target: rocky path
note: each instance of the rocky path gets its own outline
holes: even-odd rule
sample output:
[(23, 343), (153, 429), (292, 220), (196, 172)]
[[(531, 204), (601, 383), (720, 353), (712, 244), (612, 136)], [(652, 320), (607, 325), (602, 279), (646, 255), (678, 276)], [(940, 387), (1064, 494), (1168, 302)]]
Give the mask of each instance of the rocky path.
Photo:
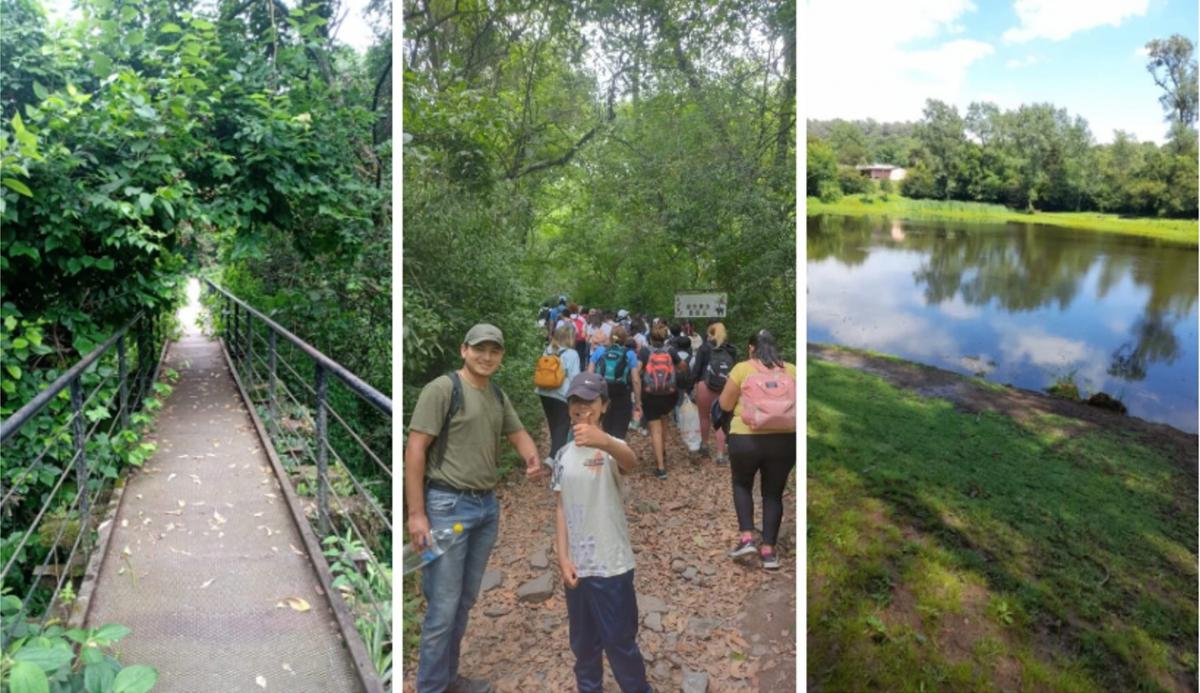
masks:
[[(639, 467), (630, 478), (626, 508), (637, 565), (635, 570), (641, 622), (639, 640), (653, 688), (660, 691), (796, 690), (796, 507), (793, 481), (785, 497), (785, 517), (779, 541), (783, 568), (773, 573), (760, 569), (756, 556), (734, 561), (725, 556), (737, 537), (729, 471), (705, 457), (687, 454), (674, 427), (668, 426), (667, 481), (655, 480), (649, 438), (632, 431), (628, 441), (640, 457)], [(565, 600), (553, 548), (555, 498), (546, 480), (531, 483), (517, 478), (497, 489), (502, 508), (500, 536), (463, 644), (460, 673), (492, 681), (498, 691), (573, 691), (573, 656), (569, 647)], [(415, 661), (405, 661), (404, 691), (414, 690)], [(605, 664), (605, 691), (619, 691)], [(756, 524), (760, 524), (761, 508), (756, 496)]]

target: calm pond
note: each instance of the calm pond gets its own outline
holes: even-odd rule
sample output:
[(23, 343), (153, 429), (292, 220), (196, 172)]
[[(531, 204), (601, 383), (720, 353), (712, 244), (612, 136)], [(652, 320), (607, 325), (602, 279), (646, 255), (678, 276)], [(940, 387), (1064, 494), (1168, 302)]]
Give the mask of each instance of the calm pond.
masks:
[(1029, 224), (967, 224), (823, 216), (807, 218), (807, 308), (808, 340), (868, 349), (1026, 389), (1042, 390), (1060, 377), (1072, 376), (1085, 397), (1101, 390), (1124, 401), (1132, 416), (1165, 423), (1188, 432), (1197, 432), (1197, 249), (1148, 239)]

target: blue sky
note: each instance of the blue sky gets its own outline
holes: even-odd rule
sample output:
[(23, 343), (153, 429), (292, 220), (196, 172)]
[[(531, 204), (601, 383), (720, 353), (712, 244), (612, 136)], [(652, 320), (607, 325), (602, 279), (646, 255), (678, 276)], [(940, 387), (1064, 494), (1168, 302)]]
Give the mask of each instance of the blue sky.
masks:
[(873, 118), (882, 121), (919, 119), (925, 98), (940, 98), (964, 110), (971, 101), (992, 101), (1009, 110), (1023, 103), (1050, 102), (1086, 119), (1097, 142), (1110, 142), (1114, 128), (1132, 132), (1139, 140), (1164, 141), (1166, 128), (1158, 98), (1161, 92), (1145, 68), (1144, 44), (1177, 33), (1197, 42), (1197, 4), (1195, 0), (851, 0), (809, 0), (801, 16), (800, 36), (805, 72), (802, 109), (808, 118)]

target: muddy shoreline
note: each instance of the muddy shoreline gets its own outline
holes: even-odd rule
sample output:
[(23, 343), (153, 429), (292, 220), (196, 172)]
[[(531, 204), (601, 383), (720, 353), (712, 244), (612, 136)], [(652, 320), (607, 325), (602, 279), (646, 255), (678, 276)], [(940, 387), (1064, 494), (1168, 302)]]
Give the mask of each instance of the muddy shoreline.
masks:
[(1098, 429), (1122, 436), (1135, 438), (1138, 442), (1164, 452), (1194, 477), (1197, 472), (1197, 453), (1198, 437), (1165, 424), (1157, 423), (1034, 391), (994, 384), (934, 367), (836, 345), (809, 343), (807, 347), (808, 356), (880, 376), (895, 386), (911, 390), (923, 396), (947, 399), (961, 410), (973, 413), (997, 412), (1021, 421), (1032, 415), (1054, 415), (1074, 420), (1077, 433)]

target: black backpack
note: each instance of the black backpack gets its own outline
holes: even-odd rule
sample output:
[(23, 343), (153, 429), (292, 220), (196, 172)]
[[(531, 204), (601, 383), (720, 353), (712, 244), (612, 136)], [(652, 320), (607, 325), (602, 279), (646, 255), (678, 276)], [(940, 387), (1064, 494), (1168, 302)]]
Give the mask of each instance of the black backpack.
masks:
[[(431, 448), (432, 454), (427, 456), (426, 465), (427, 470), (440, 466), (443, 461), (449, 431), (452, 418), (462, 408), (463, 394), (463, 389), (460, 375), (456, 370), (447, 374), (452, 383), (452, 391), (450, 405), (444, 418), (441, 429)], [(503, 408), (506, 397), (501, 388), (494, 382), (490, 382), (491, 388)]]
[(719, 347), (713, 347), (704, 375), (705, 383), (711, 391), (718, 393), (723, 390), (729, 374), (734, 365), (735, 357), (728, 345), (723, 345)]
[(597, 371), (605, 380), (609, 384), (627, 385), (629, 381), (628, 364), (627, 355), (623, 347), (612, 346), (606, 349), (604, 356), (600, 358), (597, 364)]

